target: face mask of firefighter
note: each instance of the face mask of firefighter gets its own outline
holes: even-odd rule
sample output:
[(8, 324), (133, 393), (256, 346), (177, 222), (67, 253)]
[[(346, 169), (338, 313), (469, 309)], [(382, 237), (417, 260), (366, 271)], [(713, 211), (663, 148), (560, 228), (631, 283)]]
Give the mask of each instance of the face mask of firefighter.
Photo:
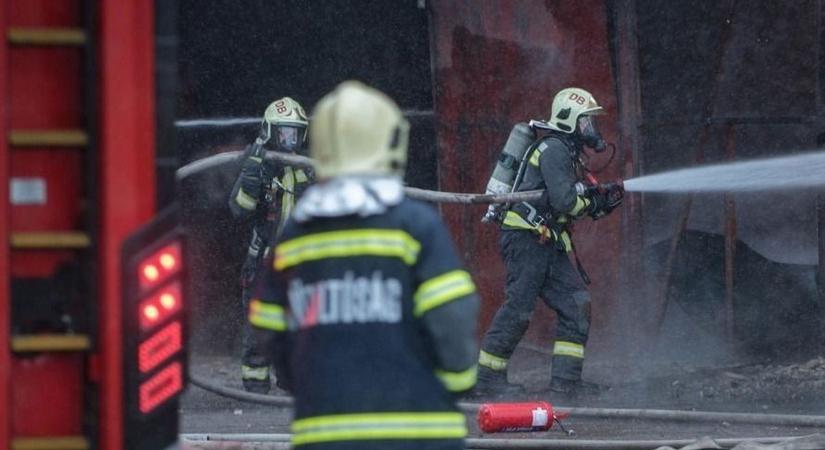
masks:
[(301, 139), (302, 130), (298, 128), (289, 126), (276, 126), (277, 134), (276, 133), (277, 141), (277, 146), (281, 149), (292, 152), (296, 151), (300, 145), (302, 138)]
[(267, 150), (276, 151), (296, 152), (301, 146), (304, 140), (305, 129), (301, 127), (282, 125), (270, 126), (264, 122), (259, 138), (264, 144)]
[(590, 115), (583, 115), (578, 119), (577, 124), (578, 132), (584, 144), (598, 153), (603, 152), (607, 146), (598, 129), (595, 117)]

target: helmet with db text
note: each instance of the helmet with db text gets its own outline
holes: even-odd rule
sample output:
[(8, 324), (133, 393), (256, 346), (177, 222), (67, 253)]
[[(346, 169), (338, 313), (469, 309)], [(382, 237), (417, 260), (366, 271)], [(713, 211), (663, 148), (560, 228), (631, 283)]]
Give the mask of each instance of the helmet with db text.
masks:
[(546, 122), (550, 129), (568, 134), (574, 134), (581, 138), (583, 143), (598, 152), (604, 151), (606, 144), (599, 131), (595, 116), (604, 114), (604, 110), (596, 101), (590, 92), (580, 88), (572, 87), (560, 90), (554, 97), (551, 108), (550, 117)]
[(261, 129), (258, 138), (261, 144), (273, 150), (291, 152), (297, 151), (306, 141), (307, 129), (309, 122), (303, 107), (296, 101), (289, 97), (284, 97), (272, 102), (266, 109), (261, 124)]

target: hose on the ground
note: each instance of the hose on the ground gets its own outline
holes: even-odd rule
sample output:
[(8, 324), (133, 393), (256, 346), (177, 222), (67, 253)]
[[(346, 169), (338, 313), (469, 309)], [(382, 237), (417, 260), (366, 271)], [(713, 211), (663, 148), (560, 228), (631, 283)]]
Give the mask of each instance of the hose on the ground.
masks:
[[(477, 204), (506, 203), (528, 201), (534, 201), (540, 198), (542, 192), (538, 190), (504, 194), (486, 194), (460, 193), (433, 191), (410, 187), (406, 187), (405, 192), (409, 197), (430, 202), (445, 203)], [(200, 172), (237, 160), (244, 153), (241, 151), (232, 151), (209, 156), (189, 163), (176, 170), (176, 178), (180, 181)], [(270, 151), (266, 155), (267, 159), (273, 160), (287, 165), (304, 168), (311, 168), (313, 163), (311, 159), (304, 156)]]
[[(634, 449), (645, 450), (668, 446), (676, 448), (696, 443), (696, 439), (642, 440), (609, 440), (557, 439), (549, 437), (540, 439), (530, 438), (470, 438), (465, 440), (465, 445), (468, 450), (497, 449), (520, 449), (543, 450), (571, 449), (584, 450), (611, 450)], [(273, 447), (253, 447), (260, 450), (275, 448), (280, 444), (289, 442), (291, 435), (287, 434), (185, 434), (181, 436), (185, 443), (197, 444), (196, 448), (212, 450), (227, 448), (223, 443), (233, 442), (237, 444), (250, 443), (267, 443)], [(796, 436), (781, 437), (733, 438), (713, 439), (715, 443), (727, 448), (746, 442), (765, 444), (772, 444), (801, 438)], [(813, 435), (809, 437), (818, 442), (825, 439), (822, 435)], [(242, 445), (231, 448), (246, 448)]]
[[(746, 413), (644, 409), (606, 408), (574, 407), (554, 406), (557, 411), (563, 413), (569, 413), (571, 417), (605, 419), (632, 419), (686, 422), (719, 422), (781, 426), (810, 427), (825, 427), (825, 416), (815, 415)], [(249, 393), (241, 390), (220, 386), (206, 380), (198, 375), (190, 374), (189, 378), (195, 386), (222, 396), (242, 401), (284, 407), (292, 405), (292, 398), (287, 396), (274, 396)], [(480, 407), (480, 403), (466, 402), (458, 402), (459, 409), (467, 413), (476, 413)]]
[[(218, 395), (228, 398), (246, 402), (273, 406), (284, 407), (292, 406), (293, 402), (292, 397), (259, 394), (247, 392), (242, 390), (219, 385), (208, 380), (196, 374), (190, 373), (189, 378), (190, 382), (195, 386)], [(480, 405), (473, 403), (459, 402), (459, 406), (464, 412), (473, 413), (477, 412)]]
[(221, 396), (245, 402), (269, 405), (273, 406), (284, 407), (292, 406), (293, 402), (292, 398), (288, 396), (276, 396), (252, 393), (241, 390), (223, 386), (213, 383), (200, 376), (190, 373), (188, 377), (191, 383), (197, 387)]

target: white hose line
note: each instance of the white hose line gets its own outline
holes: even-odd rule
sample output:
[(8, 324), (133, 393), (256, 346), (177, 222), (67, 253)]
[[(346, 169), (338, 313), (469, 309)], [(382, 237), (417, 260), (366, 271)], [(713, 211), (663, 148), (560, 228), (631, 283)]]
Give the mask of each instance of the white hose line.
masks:
[[(408, 187), (404, 190), (409, 197), (431, 202), (446, 203), (477, 204), (521, 202), (522, 201), (534, 201), (540, 198), (542, 191), (537, 190), (506, 194), (483, 194), (443, 192), (426, 190), (417, 188)], [(237, 160), (244, 153), (240, 151), (232, 151), (209, 156), (189, 163), (179, 168), (176, 172), (176, 177), (179, 182), (193, 175)], [(266, 155), (267, 159), (296, 167), (311, 168), (314, 160), (303, 156), (268, 151)]]
[[(626, 440), (555, 439), (551, 437), (541, 438), (469, 438), (465, 440), (467, 450), (478, 449), (522, 449), (545, 450), (567, 449), (590, 450), (610, 450), (633, 449), (645, 450), (668, 446), (676, 448), (695, 443), (697, 439)], [(182, 434), (180, 438), (186, 442), (198, 444), (197, 448), (210, 449), (224, 448), (220, 443), (224, 442), (245, 443), (288, 443), (292, 435), (286, 434), (225, 434), (215, 433), (213, 434)], [(727, 447), (737, 445), (744, 442), (750, 442), (764, 444), (773, 444), (801, 437), (802, 436), (787, 436), (781, 437), (729, 438), (713, 439), (717, 444)], [(204, 445), (208, 441), (212, 446)], [(267, 447), (254, 447), (263, 449)]]

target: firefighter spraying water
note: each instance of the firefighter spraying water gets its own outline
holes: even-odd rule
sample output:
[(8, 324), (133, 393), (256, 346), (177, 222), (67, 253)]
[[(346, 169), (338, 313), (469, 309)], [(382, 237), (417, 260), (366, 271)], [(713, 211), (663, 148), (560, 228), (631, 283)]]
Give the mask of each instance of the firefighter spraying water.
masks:
[(580, 88), (567, 88), (558, 92), (553, 99), (549, 120), (517, 124), (509, 136), (487, 187), (487, 193), (541, 191), (538, 199), (491, 206), (482, 221), (499, 223), (501, 228), (501, 253), (507, 272), (505, 291), (506, 299), (496, 313), (483, 339), (479, 359), (479, 380), (475, 394), (482, 396), (521, 396), (524, 392), (521, 386), (507, 383), (507, 371), (509, 359), (526, 330), (538, 296), (558, 315), (558, 322), (554, 346), (550, 389), (560, 395), (598, 394), (602, 388), (581, 378), (586, 344), (590, 326), (590, 296), (586, 288), (590, 281), (577, 256), (575, 269), (567, 253), (575, 254), (570, 225), (576, 220), (589, 215), (594, 220), (606, 216), (621, 204), (624, 192), (620, 182), (597, 184), (587, 170), (582, 157), (584, 146), (601, 153), (607, 146), (598, 129), (595, 117), (604, 111), (590, 93)]

